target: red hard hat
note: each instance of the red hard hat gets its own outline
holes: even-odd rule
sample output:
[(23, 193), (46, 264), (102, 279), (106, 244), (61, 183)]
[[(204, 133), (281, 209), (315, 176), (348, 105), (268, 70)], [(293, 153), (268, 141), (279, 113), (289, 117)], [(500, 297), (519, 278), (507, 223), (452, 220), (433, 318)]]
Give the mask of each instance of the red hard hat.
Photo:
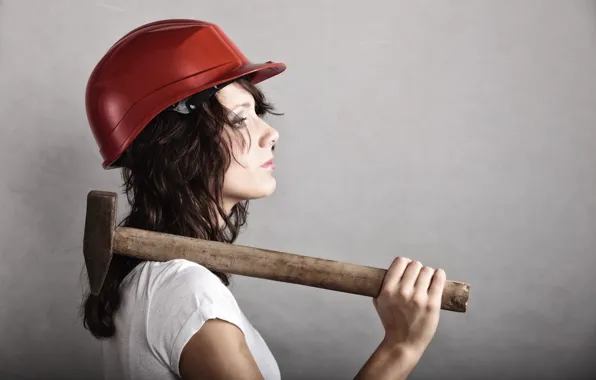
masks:
[(251, 74), (251, 82), (255, 84), (285, 71), (285, 64), (269, 62), (259, 64), (250, 62), (217, 25), (199, 20), (176, 19), (159, 21), (140, 26), (127, 34), (113, 45), (95, 67), (88, 81), (86, 91), (86, 107), (88, 120), (104, 161), (103, 168), (111, 168), (145, 126), (158, 114), (171, 105), (191, 95), (225, 82)]

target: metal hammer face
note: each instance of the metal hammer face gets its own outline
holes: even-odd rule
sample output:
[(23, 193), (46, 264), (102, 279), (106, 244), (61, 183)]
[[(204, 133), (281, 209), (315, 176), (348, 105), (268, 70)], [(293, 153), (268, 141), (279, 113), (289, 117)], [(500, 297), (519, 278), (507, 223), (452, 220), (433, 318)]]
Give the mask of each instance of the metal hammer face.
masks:
[(114, 233), (116, 225), (116, 216), (117, 194), (112, 192), (97, 191), (95, 190), (88, 193), (86, 215), (84, 231), (83, 252), (92, 295), (98, 295), (105, 279), (113, 255), (114, 239)]

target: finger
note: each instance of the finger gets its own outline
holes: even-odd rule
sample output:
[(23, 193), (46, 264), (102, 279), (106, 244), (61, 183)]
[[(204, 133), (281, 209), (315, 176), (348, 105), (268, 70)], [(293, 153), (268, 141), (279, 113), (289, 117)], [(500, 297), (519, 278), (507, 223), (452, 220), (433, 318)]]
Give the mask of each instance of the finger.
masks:
[(388, 269), (384, 278), (382, 288), (387, 289), (396, 289), (408, 264), (411, 262), (411, 259), (403, 257), (397, 257), (392, 263)]
[(415, 283), (414, 288), (415, 286), (415, 292), (421, 294), (427, 295), (429, 290), (430, 285), (435, 271), (432, 267), (424, 266), (420, 271)]
[(429, 298), (430, 302), (440, 305), (442, 298), (444, 287), (446, 280), (446, 275), (443, 269), (437, 269), (433, 275), (429, 289)]
[(414, 285), (419, 273), (421, 268), (422, 268), (422, 264), (418, 261), (411, 261), (408, 265), (403, 274), (401, 280), (398, 285), (400, 289), (409, 291)]

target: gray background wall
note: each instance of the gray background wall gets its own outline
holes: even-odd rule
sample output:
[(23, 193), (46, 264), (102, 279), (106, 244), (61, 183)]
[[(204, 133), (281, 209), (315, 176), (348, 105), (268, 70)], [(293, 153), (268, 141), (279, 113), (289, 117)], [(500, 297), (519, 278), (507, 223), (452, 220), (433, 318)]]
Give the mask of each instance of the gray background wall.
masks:
[[(84, 280), (81, 248), (86, 194), (91, 189), (119, 191), (119, 172), (101, 170), (99, 153), (85, 121), (84, 88), (89, 71), (109, 46), (124, 33), (142, 23), (168, 17), (189, 17), (218, 22), (252, 60), (282, 60), (288, 64), (287, 72), (261, 86), (286, 115), (273, 121), (282, 134), (278, 152), (278, 191), (269, 199), (253, 203), (249, 226), (238, 243), (387, 268), (394, 257), (401, 254), (446, 270), (448, 278), (469, 282), (473, 286), (467, 314), (444, 312), (434, 340), (411, 379), (581, 379), (596, 374), (596, 254), (596, 3), (592, 1), (299, 1), (275, 1), (5, 0), (0, 2), (0, 203), (0, 379), (100, 379), (100, 347), (83, 328), (77, 315)], [(381, 340), (382, 329), (369, 298), (236, 276), (232, 288), (244, 310), (268, 342), (278, 360), (285, 379), (351, 379)]]

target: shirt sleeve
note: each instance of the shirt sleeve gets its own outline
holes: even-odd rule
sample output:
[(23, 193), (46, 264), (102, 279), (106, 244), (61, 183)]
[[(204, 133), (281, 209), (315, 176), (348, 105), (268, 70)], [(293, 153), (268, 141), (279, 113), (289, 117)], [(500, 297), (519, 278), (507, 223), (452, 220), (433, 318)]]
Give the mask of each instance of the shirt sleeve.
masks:
[(147, 319), (147, 338), (151, 349), (161, 361), (180, 378), (179, 361), (183, 348), (190, 339), (203, 325), (207, 320), (216, 318), (224, 320), (235, 325), (242, 331), (242, 313), (233, 295), (217, 276), (204, 267), (198, 264), (184, 260), (174, 260), (169, 266), (154, 282), (149, 290), (151, 301), (149, 305)]

